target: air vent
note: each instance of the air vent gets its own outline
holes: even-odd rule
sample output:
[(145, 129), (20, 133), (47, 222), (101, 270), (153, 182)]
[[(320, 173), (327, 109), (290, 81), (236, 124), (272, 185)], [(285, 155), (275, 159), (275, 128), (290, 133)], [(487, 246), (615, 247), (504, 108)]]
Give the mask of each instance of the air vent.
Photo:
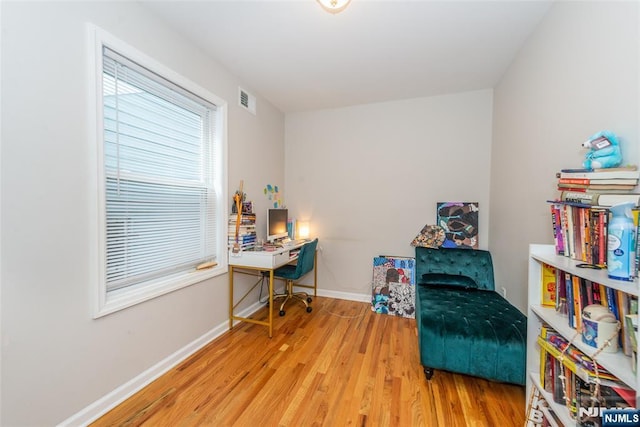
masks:
[(239, 87), (239, 105), (244, 108), (248, 111), (255, 115), (256, 113), (256, 98), (243, 89)]

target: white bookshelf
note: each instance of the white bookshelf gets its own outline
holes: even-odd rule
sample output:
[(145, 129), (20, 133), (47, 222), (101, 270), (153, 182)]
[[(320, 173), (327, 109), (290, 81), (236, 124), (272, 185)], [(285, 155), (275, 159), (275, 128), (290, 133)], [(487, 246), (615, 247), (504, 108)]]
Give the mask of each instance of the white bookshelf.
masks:
[[(527, 396), (530, 395), (532, 387), (537, 387), (550, 408), (555, 412), (564, 426), (576, 426), (576, 421), (571, 418), (566, 407), (555, 403), (549, 393), (545, 392), (540, 385), (540, 348), (537, 341), (543, 323), (547, 324), (565, 337), (568, 341), (575, 337), (576, 331), (568, 325), (567, 318), (556, 313), (555, 309), (540, 305), (541, 295), (542, 265), (547, 264), (561, 270), (617, 290), (633, 295), (638, 296), (640, 292), (640, 286), (638, 280), (627, 282), (609, 279), (606, 269), (598, 270), (578, 268), (580, 262), (561, 255), (556, 255), (554, 245), (547, 245), (531, 244), (529, 250), (527, 349)], [(636, 408), (640, 407), (640, 396), (637, 392), (640, 388), (638, 377), (632, 370), (631, 357), (625, 356), (620, 348), (617, 353), (601, 353), (597, 358), (597, 362), (630, 387), (636, 390)], [(591, 358), (596, 349), (587, 345), (579, 337), (571, 343)]]

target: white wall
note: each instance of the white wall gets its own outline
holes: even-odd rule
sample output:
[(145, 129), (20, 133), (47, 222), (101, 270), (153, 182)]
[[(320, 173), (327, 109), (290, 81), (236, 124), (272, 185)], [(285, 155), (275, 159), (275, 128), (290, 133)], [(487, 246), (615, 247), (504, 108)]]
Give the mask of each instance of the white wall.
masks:
[(562, 168), (580, 167), (585, 153), (580, 144), (592, 134), (603, 129), (613, 130), (621, 139), (624, 162), (639, 164), (639, 53), (639, 15), (637, 2), (558, 2), (552, 8), (533, 36), (521, 51), (495, 90), (494, 135), (491, 164), (491, 189), (490, 248), (494, 257), (497, 280), (507, 288), (508, 298), (524, 312), (527, 301), (527, 256), (529, 243), (552, 243), (549, 207), (545, 201), (557, 196), (555, 173)]
[(491, 140), (492, 90), (301, 113), (287, 114), (285, 127), (286, 163), (286, 200), (292, 217), (310, 221), (311, 234), (319, 237), (322, 251), (319, 257), (319, 287), (324, 290), (370, 295), (373, 257), (382, 254), (413, 256), (415, 249), (409, 245), (425, 224), (435, 224), (436, 203), (443, 201), (478, 201), (480, 206), (479, 243), (482, 248), (488, 248), (489, 186)]
[(96, 320), (92, 319), (92, 287), (96, 285), (95, 272), (90, 271), (89, 196), (90, 171), (88, 117), (94, 111), (88, 106), (86, 21), (97, 25), (229, 102), (229, 189), (231, 194), (243, 178), (246, 190), (262, 220), (267, 203), (261, 192), (265, 184), (284, 182), (284, 116), (258, 96), (258, 116), (254, 116), (237, 107), (237, 79), (134, 2), (2, 2), (2, 165), (1, 247), (2, 405), (1, 426), (41, 426), (59, 423), (218, 326), (227, 324), (228, 292), (227, 274)]

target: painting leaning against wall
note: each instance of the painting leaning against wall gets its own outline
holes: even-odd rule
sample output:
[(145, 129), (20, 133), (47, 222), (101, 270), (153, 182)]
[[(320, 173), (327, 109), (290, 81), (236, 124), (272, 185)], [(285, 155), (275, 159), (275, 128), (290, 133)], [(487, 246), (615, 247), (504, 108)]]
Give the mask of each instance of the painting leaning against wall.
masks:
[(415, 259), (411, 257), (389, 256), (381, 256), (373, 258), (373, 271), (372, 310), (378, 313), (410, 318), (415, 318)]
[(437, 202), (437, 224), (444, 229), (446, 238), (441, 247), (450, 248), (461, 248), (478, 249), (478, 220), (479, 206), (478, 202)]

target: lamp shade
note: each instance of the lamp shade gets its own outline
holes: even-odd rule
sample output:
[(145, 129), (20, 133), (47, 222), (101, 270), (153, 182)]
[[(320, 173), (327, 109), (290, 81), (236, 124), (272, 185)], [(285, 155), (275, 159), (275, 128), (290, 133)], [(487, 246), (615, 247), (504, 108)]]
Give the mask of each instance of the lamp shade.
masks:
[(309, 228), (309, 222), (307, 221), (298, 221), (297, 224), (298, 238), (305, 239), (309, 238), (310, 233)]
[(327, 11), (331, 13), (338, 13), (344, 10), (349, 4), (351, 0), (317, 0), (320, 5)]

